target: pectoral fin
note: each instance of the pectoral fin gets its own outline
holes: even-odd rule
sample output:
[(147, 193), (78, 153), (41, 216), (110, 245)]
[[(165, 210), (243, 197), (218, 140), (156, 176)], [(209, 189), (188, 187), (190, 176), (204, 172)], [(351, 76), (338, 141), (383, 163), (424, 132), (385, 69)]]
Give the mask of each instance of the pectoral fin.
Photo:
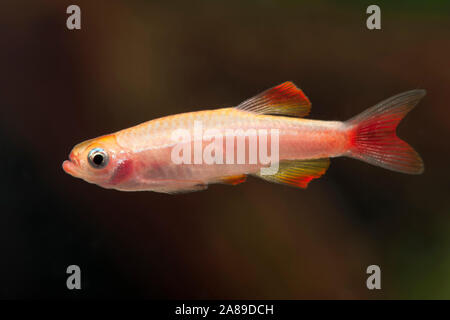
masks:
[(208, 187), (208, 185), (201, 183), (199, 184), (182, 186), (172, 187), (168, 186), (170, 187), (163, 188), (157, 191), (159, 192), (171, 194), (179, 194), (188, 193), (206, 190)]
[(256, 174), (258, 177), (271, 182), (293, 186), (295, 187), (306, 188), (312, 179), (320, 178), (325, 173), (329, 166), (329, 158), (321, 158), (323, 159), (302, 160), (284, 161), (280, 162), (278, 172), (274, 175), (266, 175)]

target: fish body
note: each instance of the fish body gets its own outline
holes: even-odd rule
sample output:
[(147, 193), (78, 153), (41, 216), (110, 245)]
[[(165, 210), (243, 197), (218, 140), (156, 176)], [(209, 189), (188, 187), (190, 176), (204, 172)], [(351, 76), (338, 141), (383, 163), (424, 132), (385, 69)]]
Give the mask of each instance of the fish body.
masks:
[(415, 90), (390, 98), (345, 122), (312, 120), (300, 118), (309, 112), (310, 100), (293, 83), (287, 82), (245, 101), (236, 107), (185, 113), (148, 121), (139, 125), (81, 143), (73, 148), (68, 160), (62, 164), (67, 173), (103, 187), (126, 191), (152, 191), (170, 193), (194, 191), (206, 189), (208, 184), (217, 183), (237, 184), (245, 181), (246, 175), (253, 175), (269, 181), (305, 188), (311, 180), (324, 174), (329, 164), (329, 158), (347, 156), (355, 158), (396, 171), (417, 174), (423, 172), (423, 162), (415, 151), (395, 135), (396, 126), (401, 119), (426, 93), (422, 90)]

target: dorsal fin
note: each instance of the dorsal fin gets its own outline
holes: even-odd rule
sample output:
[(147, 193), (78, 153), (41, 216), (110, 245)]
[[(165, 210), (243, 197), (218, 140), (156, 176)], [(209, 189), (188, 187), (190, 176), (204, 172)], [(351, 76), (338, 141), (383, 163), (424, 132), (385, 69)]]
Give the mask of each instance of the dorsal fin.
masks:
[(312, 179), (319, 178), (325, 173), (329, 166), (329, 158), (323, 158), (319, 159), (305, 160), (280, 161), (278, 172), (274, 175), (266, 175), (256, 174), (258, 177), (268, 181), (297, 187), (306, 188)]
[(311, 103), (304, 93), (291, 82), (286, 82), (267, 90), (243, 102), (235, 108), (241, 110), (261, 114), (271, 114), (278, 115), (302, 117), (307, 115), (311, 108)]

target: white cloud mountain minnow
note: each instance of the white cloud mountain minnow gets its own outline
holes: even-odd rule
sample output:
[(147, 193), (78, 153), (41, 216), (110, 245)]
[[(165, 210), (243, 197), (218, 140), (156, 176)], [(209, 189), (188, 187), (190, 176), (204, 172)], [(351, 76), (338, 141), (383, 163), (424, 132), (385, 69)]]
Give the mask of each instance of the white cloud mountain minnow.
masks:
[[(257, 176), (268, 181), (305, 188), (311, 180), (324, 174), (329, 165), (329, 158), (343, 156), (355, 158), (394, 171), (410, 174), (421, 174), (424, 169), (420, 156), (406, 143), (396, 136), (396, 127), (401, 120), (419, 101), (426, 94), (425, 90), (414, 90), (402, 93), (383, 101), (345, 122), (301, 119), (309, 113), (311, 105), (306, 95), (291, 82), (286, 82), (245, 101), (236, 107), (186, 113), (155, 119), (127, 129), (86, 141), (75, 146), (63, 166), (64, 170), (71, 175), (103, 187), (126, 191), (152, 191), (170, 193), (194, 191), (206, 189), (208, 184), (217, 183), (237, 184), (245, 181), (247, 175)], [(258, 132), (277, 132), (276, 136), (265, 137), (264, 142), (277, 142), (277, 151), (272, 148), (271, 153), (277, 152), (276, 173), (263, 175), (261, 169), (269, 167), (268, 163), (250, 161), (252, 137)], [(205, 131), (214, 132), (226, 138), (233, 131), (244, 137), (244, 163), (229, 162), (224, 159), (233, 159), (237, 150), (237, 143), (228, 149), (218, 135), (197, 134), (196, 123)], [(189, 134), (189, 140), (183, 140), (181, 149), (180, 142), (174, 141), (174, 133), (177, 129)], [(208, 154), (218, 161), (212, 163), (205, 158), (195, 159), (196, 155), (190, 154), (193, 149)], [(180, 155), (193, 162), (174, 161), (174, 148), (178, 145)], [(257, 134), (256, 141), (260, 143), (264, 140)]]

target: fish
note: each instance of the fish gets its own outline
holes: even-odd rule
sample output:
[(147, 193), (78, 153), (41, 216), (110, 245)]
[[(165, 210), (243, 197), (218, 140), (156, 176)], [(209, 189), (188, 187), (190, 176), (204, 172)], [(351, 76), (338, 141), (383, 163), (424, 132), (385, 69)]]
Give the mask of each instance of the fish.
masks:
[[(327, 170), (330, 164), (330, 158), (341, 157), (354, 158), (385, 169), (407, 174), (421, 174), (424, 170), (424, 164), (419, 154), (408, 144), (396, 136), (396, 129), (399, 123), (419, 102), (426, 94), (425, 90), (417, 89), (398, 94), (375, 105), (346, 121), (329, 121), (305, 119), (311, 108), (310, 99), (293, 83), (288, 81), (265, 91), (233, 107), (176, 114), (148, 121), (132, 127), (85, 141), (75, 146), (62, 166), (66, 173), (104, 188), (122, 191), (150, 191), (174, 194), (205, 190), (211, 184), (219, 183), (237, 185), (245, 182), (249, 175), (271, 182), (305, 189), (312, 180), (320, 178)], [(268, 153), (262, 156), (264, 149)], [(270, 156), (268, 150), (270, 144)]]

